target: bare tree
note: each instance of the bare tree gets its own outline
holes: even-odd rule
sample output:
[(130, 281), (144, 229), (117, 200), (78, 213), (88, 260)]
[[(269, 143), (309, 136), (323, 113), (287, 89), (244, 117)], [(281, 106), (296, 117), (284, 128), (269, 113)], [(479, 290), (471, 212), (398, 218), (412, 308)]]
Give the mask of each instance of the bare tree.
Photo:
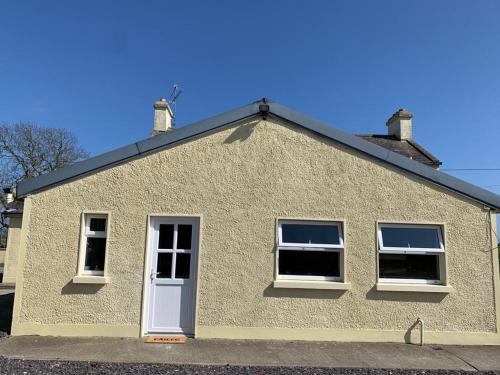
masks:
[[(31, 123), (4, 124), (0, 126), (0, 187), (13, 187), (23, 179), (36, 177), (42, 174), (62, 168), (82, 159), (86, 158), (90, 155), (80, 147), (76, 138), (69, 130), (52, 128), (44, 128)], [(2, 190), (0, 190), (1, 211), (7, 208), (6, 198)], [(5, 223), (2, 215), (0, 226), (5, 229)]]

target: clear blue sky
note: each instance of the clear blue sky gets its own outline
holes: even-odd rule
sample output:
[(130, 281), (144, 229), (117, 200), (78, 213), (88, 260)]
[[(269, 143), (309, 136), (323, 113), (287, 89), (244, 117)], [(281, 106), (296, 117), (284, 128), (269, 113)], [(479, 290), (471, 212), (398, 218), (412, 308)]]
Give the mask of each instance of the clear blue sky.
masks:
[[(170, 92), (172, 84), (180, 83), (184, 91), (178, 102), (178, 125), (186, 124), (250, 102), (265, 96), (340, 128), (355, 133), (386, 133), (385, 121), (396, 110), (402, 107), (414, 112), (414, 137), (444, 162), (443, 168), (500, 168), (498, 140), (500, 133), (500, 1), (237, 1), (46, 1), (2, 1), (0, 16), (0, 121), (32, 121), (45, 126), (68, 128), (76, 134), (84, 147), (94, 155), (147, 137), (152, 129), (152, 102)], [(500, 193), (500, 171), (486, 172), (452, 172), (457, 176)]]

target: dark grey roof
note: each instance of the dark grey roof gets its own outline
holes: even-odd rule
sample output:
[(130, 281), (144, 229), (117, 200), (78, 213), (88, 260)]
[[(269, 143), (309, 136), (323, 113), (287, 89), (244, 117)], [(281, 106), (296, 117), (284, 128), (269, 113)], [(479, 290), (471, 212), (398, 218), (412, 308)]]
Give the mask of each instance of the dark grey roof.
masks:
[(165, 133), (74, 164), (66, 168), (43, 175), (36, 178), (23, 181), (17, 186), (17, 197), (24, 197), (29, 194), (45, 189), (55, 185), (128, 160), (203, 134), (247, 118), (259, 115), (276, 117), (330, 139), (379, 160), (418, 176), (428, 181), (442, 186), (480, 202), (494, 209), (500, 209), (500, 196), (491, 192), (434, 169), (428, 166), (358, 137), (327, 125), (275, 102), (263, 99), (256, 102), (184, 127), (179, 128), (172, 132)]
[(395, 135), (391, 135), (362, 134), (357, 136), (390, 150), (435, 168), (439, 167), (442, 163), (428, 151), (420, 145), (414, 139), (402, 140), (398, 139)]

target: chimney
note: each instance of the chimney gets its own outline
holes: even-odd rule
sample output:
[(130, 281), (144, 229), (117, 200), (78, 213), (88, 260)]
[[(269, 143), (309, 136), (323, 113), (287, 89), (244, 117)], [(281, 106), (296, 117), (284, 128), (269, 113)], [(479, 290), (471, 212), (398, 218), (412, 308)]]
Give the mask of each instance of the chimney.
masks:
[(161, 99), (154, 103), (154, 128), (151, 136), (155, 136), (162, 133), (173, 130), (173, 120), (174, 116), (172, 111), (166, 99)]
[(394, 136), (400, 140), (405, 140), (412, 139), (412, 113), (404, 109), (400, 109), (393, 114), (386, 124), (388, 127), (388, 135)]

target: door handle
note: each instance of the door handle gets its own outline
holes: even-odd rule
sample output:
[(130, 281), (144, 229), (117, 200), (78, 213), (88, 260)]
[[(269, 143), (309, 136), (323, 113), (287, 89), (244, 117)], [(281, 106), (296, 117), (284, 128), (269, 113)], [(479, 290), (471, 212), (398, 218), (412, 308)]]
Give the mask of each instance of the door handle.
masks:
[(160, 272), (151, 272), (150, 277), (151, 281), (153, 281), (159, 273), (160, 274), (162, 273)]

